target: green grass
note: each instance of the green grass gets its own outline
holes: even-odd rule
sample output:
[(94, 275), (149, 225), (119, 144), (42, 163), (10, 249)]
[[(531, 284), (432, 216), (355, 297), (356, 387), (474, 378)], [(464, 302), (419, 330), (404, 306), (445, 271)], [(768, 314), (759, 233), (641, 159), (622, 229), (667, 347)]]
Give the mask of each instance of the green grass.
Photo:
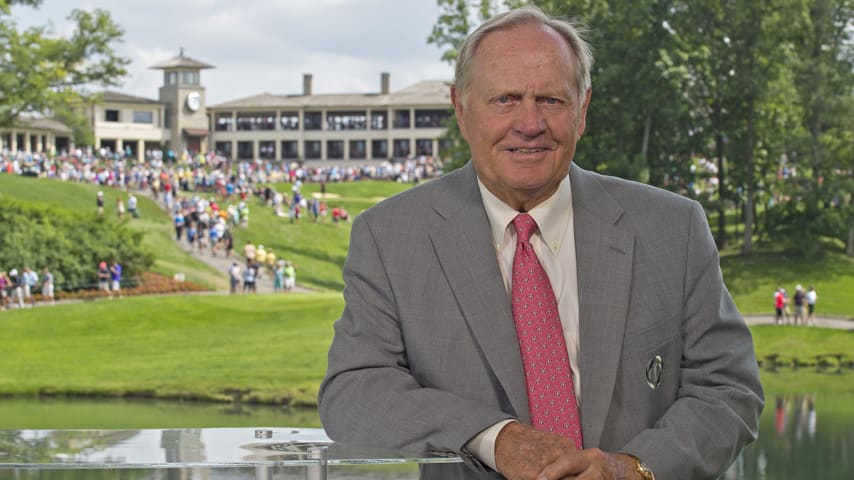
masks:
[(854, 258), (835, 253), (829, 252), (820, 260), (807, 260), (778, 253), (758, 253), (746, 256), (734, 255), (724, 255), (720, 261), (726, 283), (737, 305), (743, 314), (774, 314), (773, 294), (777, 287), (785, 287), (791, 299), (794, 294), (796, 285), (801, 284), (805, 289), (814, 284), (818, 296), (816, 315), (836, 316), (850, 318), (854, 318)]
[(823, 328), (771, 325), (755, 325), (751, 329), (755, 337), (754, 341), (757, 357), (762, 358), (769, 354), (778, 354), (787, 359), (796, 357), (802, 360), (809, 359), (814, 360), (815, 356), (840, 353), (847, 354), (850, 360), (854, 360), (854, 331), (850, 330), (841, 331), (827, 328)]
[(4, 334), (0, 338), (0, 393), (16, 395), (59, 394), (104, 396), (141, 396), (161, 398), (231, 399), (224, 389), (251, 389), (243, 400), (270, 403), (312, 404), (325, 369), (332, 322), (342, 312), (341, 294), (292, 294), (288, 295), (232, 296), (210, 295), (141, 297), (3, 312)]
[(312, 408), (296, 409), (283, 409), (277, 406), (257, 405), (235, 405), (222, 403), (182, 402), (139, 399), (89, 399), (83, 400), (14, 398), (16, 399), (0, 399), (0, 429), (134, 429), (179, 428), (242, 427), (249, 425), (258, 426), (321, 427), (317, 409)]

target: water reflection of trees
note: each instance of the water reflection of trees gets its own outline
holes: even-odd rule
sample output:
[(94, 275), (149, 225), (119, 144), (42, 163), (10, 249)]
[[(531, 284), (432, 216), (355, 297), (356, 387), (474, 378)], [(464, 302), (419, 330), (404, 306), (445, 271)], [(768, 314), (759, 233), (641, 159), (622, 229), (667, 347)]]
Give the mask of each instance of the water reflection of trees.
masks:
[(106, 448), (128, 440), (137, 434), (138, 430), (109, 430), (69, 431), (57, 430), (38, 435), (22, 430), (0, 430), (0, 450), (4, 455), (4, 461), (11, 463), (39, 463), (78, 462), (85, 461), (90, 454), (100, 452)]
[[(854, 418), (849, 396), (842, 396), (831, 402), (817, 402), (817, 395), (779, 395), (768, 399), (760, 424), (760, 436), (757, 442), (747, 447), (722, 478), (730, 480), (756, 480), (761, 479), (800, 480), (809, 478), (836, 479), (849, 478), (854, 468)], [(819, 419), (817, 403), (824, 408)]]
[[(85, 461), (88, 456), (129, 439), (137, 434), (137, 430), (81, 431), (47, 431), (37, 436), (34, 431), (16, 430), (0, 430), (0, 452), (4, 463), (30, 464)], [(79, 471), (71, 470), (63, 470), (63, 475), (50, 471), (34, 469), (14, 470), (14, 479), (19, 480), (40, 480), (46, 478), (84, 478), (88, 480), (117, 479), (117, 471), (108, 469)], [(122, 470), (120, 478), (128, 480), (138, 480), (150, 478), (150, 472), (143, 470)], [(4, 472), (0, 471), (0, 478), (7, 478), (2, 476)]]

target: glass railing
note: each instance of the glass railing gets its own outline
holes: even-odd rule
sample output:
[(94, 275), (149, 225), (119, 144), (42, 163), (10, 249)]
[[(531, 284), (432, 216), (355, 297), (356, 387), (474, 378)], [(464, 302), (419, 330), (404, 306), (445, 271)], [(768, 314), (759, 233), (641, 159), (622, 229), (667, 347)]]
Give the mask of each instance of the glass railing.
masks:
[(11, 471), (18, 474), (36, 470), (171, 469), (271, 468), (304, 470), (307, 479), (325, 479), (327, 471), (338, 466), (441, 463), (454, 463), (462, 461), (454, 454), (413, 455), (400, 452), (332, 442), (322, 429), (277, 427), (273, 428), (207, 428), (185, 429), (107, 430), (0, 430), (0, 478)]

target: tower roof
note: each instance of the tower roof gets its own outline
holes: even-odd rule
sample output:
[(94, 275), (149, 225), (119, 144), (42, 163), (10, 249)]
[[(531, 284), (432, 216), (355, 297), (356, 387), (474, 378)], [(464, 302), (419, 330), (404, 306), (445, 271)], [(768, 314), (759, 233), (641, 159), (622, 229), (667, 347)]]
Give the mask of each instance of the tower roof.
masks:
[(183, 53), (185, 48), (181, 47), (179, 55), (168, 60), (154, 65), (149, 68), (154, 69), (158, 69), (162, 70), (178, 68), (188, 68), (203, 69), (216, 68), (212, 65), (210, 65), (187, 56)]

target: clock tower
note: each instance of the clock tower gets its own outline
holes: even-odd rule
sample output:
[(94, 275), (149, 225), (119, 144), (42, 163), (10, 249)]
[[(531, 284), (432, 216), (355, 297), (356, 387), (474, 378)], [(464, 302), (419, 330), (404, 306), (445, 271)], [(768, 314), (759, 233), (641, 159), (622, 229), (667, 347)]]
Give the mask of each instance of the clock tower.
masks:
[(205, 103), (205, 90), (200, 81), (200, 71), (215, 67), (186, 56), (182, 47), (178, 56), (150, 68), (164, 71), (163, 84), (159, 90), (159, 101), (166, 105), (165, 126), (170, 132), (169, 147), (179, 159), (185, 150), (195, 153), (206, 152), (209, 133), (209, 125)]

